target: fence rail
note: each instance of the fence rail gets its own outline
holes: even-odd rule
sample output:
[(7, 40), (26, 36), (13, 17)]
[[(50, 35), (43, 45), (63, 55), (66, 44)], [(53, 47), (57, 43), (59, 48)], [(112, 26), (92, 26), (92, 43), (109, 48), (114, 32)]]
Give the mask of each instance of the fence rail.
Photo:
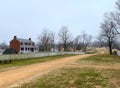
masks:
[(23, 59), (36, 58), (40, 57), (53, 56), (58, 55), (71, 54), (86, 54), (83, 52), (40, 52), (42, 53), (37, 53), (25, 54), (21, 54), (7, 55), (0, 55), (0, 61), (7, 60), (19, 60)]

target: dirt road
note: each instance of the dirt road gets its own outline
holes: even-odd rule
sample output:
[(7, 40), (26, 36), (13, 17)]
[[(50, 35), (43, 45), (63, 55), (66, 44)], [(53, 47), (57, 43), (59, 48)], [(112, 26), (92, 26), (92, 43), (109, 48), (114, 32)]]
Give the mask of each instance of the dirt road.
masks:
[(25, 80), (29, 79), (33, 77), (37, 77), (38, 74), (39, 76), (46, 73), (47, 72), (51, 71), (52, 70), (63, 66), (67, 64), (69, 64), (79, 59), (90, 56), (92, 55), (77, 55), (79, 56), (74, 56), (60, 59), (47, 62), (35, 64), (26, 66), (20, 68), (16, 68), (12, 70), (8, 70), (3, 72), (0, 72), (0, 88), (7, 88), (11, 85), (21, 81), (24, 80)]

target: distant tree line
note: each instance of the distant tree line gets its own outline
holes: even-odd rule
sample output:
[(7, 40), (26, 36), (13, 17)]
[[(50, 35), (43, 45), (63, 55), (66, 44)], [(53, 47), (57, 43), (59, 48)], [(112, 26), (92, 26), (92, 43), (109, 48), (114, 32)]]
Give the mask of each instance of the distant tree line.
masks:
[(69, 49), (73, 49), (73, 51), (80, 50), (84, 52), (86, 52), (88, 46), (95, 47), (109, 47), (109, 52), (111, 56), (113, 53), (113, 49), (120, 49), (120, 38), (119, 40), (120, 34), (120, 0), (118, 0), (116, 3), (116, 7), (117, 11), (114, 11), (109, 13), (105, 13), (104, 19), (102, 23), (100, 25), (100, 30), (99, 34), (94, 41), (93, 43), (92, 38), (93, 37), (85, 32), (80, 32), (82, 33), (78, 35), (74, 38), (73, 39), (72, 35), (67, 26), (62, 26), (57, 35), (52, 31), (51, 31), (48, 29), (43, 29), (41, 33), (38, 37), (40, 50), (43, 51), (51, 51), (51, 50), (55, 51), (57, 49), (60, 51), (62, 49), (65, 51), (69, 51)]
[(39, 43), (38, 42), (40, 49), (40, 51), (52, 51), (50, 50), (55, 51), (57, 49), (59, 51), (63, 50), (64, 51), (70, 51), (71, 48), (73, 51), (80, 50), (84, 52), (86, 52), (86, 50), (92, 39), (92, 36), (86, 33), (87, 32), (83, 32), (79, 35), (77, 35), (74, 39), (72, 35), (72, 34), (69, 30), (67, 26), (62, 26), (57, 35), (52, 31), (51, 31), (48, 29), (43, 29), (39, 36), (38, 35), (38, 39)]

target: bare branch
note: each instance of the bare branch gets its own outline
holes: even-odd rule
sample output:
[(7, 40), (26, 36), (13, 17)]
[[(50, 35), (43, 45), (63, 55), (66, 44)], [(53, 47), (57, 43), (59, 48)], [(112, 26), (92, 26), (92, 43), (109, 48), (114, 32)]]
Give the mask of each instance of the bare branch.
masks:
[(55, 34), (47, 29), (43, 29), (42, 33), (38, 36), (39, 43), (43, 48), (44, 51), (50, 51), (50, 50), (54, 45), (54, 36)]
[(64, 51), (66, 51), (68, 47), (68, 44), (71, 40), (71, 33), (69, 31), (67, 26), (63, 26), (60, 30), (58, 36), (59, 34), (60, 42), (63, 43)]

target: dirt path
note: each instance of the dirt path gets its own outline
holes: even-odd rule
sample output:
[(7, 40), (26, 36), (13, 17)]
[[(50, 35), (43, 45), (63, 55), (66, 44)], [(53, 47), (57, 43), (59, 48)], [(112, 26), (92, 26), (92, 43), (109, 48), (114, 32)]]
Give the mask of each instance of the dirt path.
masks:
[(23, 80), (24, 80), (37, 76), (38, 74), (41, 75), (47, 72), (60, 67), (64, 66), (64, 65), (72, 63), (72, 62), (77, 60), (78, 59), (79, 59), (90, 56), (93, 54), (89, 55), (82, 55), (74, 56), (66, 58), (64, 58), (52, 61), (42, 63), (30, 65), (19, 68), (17, 68), (15, 69), (2, 72), (0, 72), (0, 88), (8, 88), (9, 85), (19, 82)]

